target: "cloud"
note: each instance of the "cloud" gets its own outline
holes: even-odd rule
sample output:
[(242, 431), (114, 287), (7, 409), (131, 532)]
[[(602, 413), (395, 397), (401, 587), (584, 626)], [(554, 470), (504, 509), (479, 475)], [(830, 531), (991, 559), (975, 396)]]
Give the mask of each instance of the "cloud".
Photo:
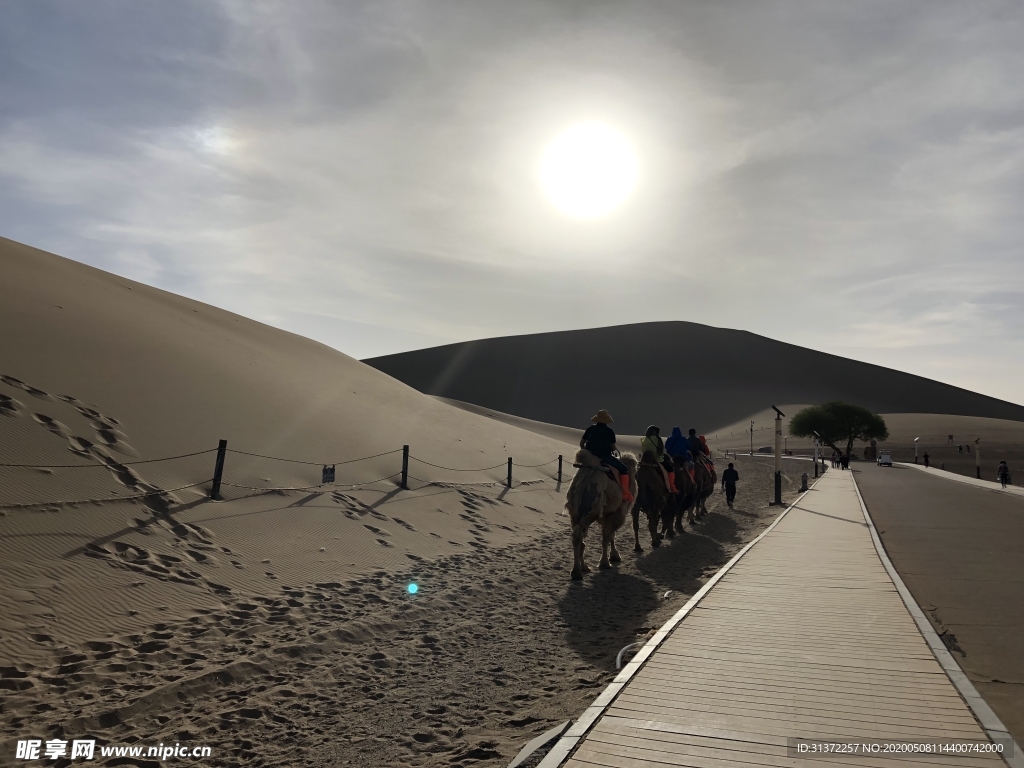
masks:
[[(1023, 349), (1020, 296), (1024, 289), (1019, 202), (1024, 186), (1024, 86), (1019, 79), (1024, 12), (1014, 3), (809, 4), (778, 0), (732, 4), (549, 2), (176, 3), (159, 6), (97, 1), (85, 8), (20, 0), (0, 8), (0, 225), (5, 235), (316, 338), (359, 357), (466, 338), (650, 320), (682, 319), (736, 327), (1024, 401), (1021, 366), (1002, 362)], [(636, 192), (622, 209), (601, 220), (581, 223), (558, 214), (540, 191), (536, 169), (544, 146), (566, 126), (587, 120), (603, 120), (634, 142), (639, 164)]]

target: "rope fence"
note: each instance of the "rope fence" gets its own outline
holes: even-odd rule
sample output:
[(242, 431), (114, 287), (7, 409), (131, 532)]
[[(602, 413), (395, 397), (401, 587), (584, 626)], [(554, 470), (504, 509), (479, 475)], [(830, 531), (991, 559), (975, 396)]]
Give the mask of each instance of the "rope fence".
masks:
[[(0, 463), (0, 467), (7, 468), (52, 469), (109, 468), (108, 464), (104, 463), (96, 464), (76, 464), (72, 465), (46, 464), (22, 464)], [(119, 462), (110, 457), (113, 461), (122, 466), (130, 466), (175, 460), (207, 454), (215, 452), (217, 448), (213, 448), (202, 451), (162, 458), (123, 462)]]
[(409, 458), (420, 463), (436, 468), (449, 471), (468, 472), (476, 472), (487, 471), (507, 466), (505, 463), (488, 467), (480, 468), (468, 468), (464, 469), (447, 467), (431, 463), (410, 455)]
[[(402, 452), (402, 448), (382, 453), (350, 460), (342, 461), (315, 462), (276, 457), (236, 450), (228, 448), (228, 452), (247, 456), (292, 463), (317, 466), (330, 466), (350, 464), (390, 455)], [(211, 448), (209, 452), (217, 450)]]
[(28, 508), (44, 506), (57, 505), (95, 504), (113, 501), (120, 501), (167, 495), (175, 492), (202, 485), (212, 481), (209, 479), (169, 489), (160, 489), (139, 494), (110, 496), (84, 499), (64, 500), (52, 500), (0, 505), (0, 508)]
[[(123, 462), (101, 453), (90, 453), (95, 462), (90, 464), (41, 464), (0, 463), (0, 469), (33, 470), (97, 468), (109, 470), (116, 480), (132, 490), (141, 485), (155, 490), (127, 495), (74, 499), (43, 499), (29, 502), (0, 500), (0, 508), (21, 508), (51, 505), (68, 505), (139, 499), (164, 495), (209, 484), (208, 497), (214, 500), (223, 500), (222, 489), (259, 492), (313, 491), (331, 487), (350, 490), (364, 489), (389, 481), (395, 481), (399, 490), (409, 490), (410, 480), (428, 487), (512, 487), (551, 482), (559, 483), (571, 481), (572, 477), (563, 477), (563, 455), (535, 464), (516, 464), (511, 456), (503, 463), (485, 467), (460, 468), (436, 464), (411, 454), (408, 445), (388, 451), (341, 461), (321, 462), (282, 457), (228, 448), (226, 440), (221, 440), (218, 447), (174, 456)], [(213, 477), (198, 482), (182, 483), (198, 466), (187, 472), (163, 470), (163, 481), (144, 480), (127, 468), (137, 465), (154, 465), (216, 453)], [(227, 461), (228, 454), (249, 459), (279, 462), (310, 467), (320, 467), (320, 482), (311, 482), (307, 470), (284, 473), (298, 482), (273, 484), (270, 477), (258, 477), (251, 462), (232, 468)], [(337, 481), (336, 467), (402, 454), (400, 470), (372, 480), (358, 480), (348, 483)], [(441, 479), (425, 479), (410, 475), (409, 468), (410, 461), (445, 472), (462, 473), (483, 473), (506, 468), (504, 480), (494, 478), (473, 482), (454, 482)], [(538, 469), (556, 464), (557, 468), (552, 477), (514, 481), (513, 468)], [(167, 480), (176, 487), (166, 489), (159, 487)], [(162, 474), (158, 468), (146, 473)], [(91, 485), (98, 490), (103, 486)]]

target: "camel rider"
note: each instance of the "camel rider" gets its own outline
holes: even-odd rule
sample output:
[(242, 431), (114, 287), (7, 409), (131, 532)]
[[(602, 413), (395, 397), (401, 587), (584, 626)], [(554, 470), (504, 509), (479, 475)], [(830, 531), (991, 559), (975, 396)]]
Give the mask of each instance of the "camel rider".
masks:
[(666, 452), (675, 459), (677, 458), (682, 461), (677, 462), (686, 470), (692, 481), (695, 477), (695, 469), (693, 461), (693, 456), (690, 450), (687, 438), (683, 436), (680, 427), (675, 426), (670, 436), (665, 444)]
[(660, 435), (660, 428), (654, 424), (647, 428), (646, 434), (641, 443), (641, 456), (650, 453), (662, 470), (668, 490), (673, 493), (677, 492), (674, 479), (674, 468), (671, 458), (665, 454), (664, 444)]
[(708, 446), (704, 435), (699, 435), (698, 438), (700, 441), (702, 446), (704, 457), (708, 464), (714, 467), (714, 462), (712, 457), (710, 448)]
[(665, 445), (666, 452), (671, 456), (685, 456), (689, 448), (689, 444), (682, 434), (680, 427), (674, 426), (670, 437), (666, 440)]
[(690, 449), (695, 461), (701, 461), (706, 465), (713, 465), (710, 458), (710, 452), (703, 436), (698, 436), (695, 429), (690, 428), (689, 432), (688, 441)]
[(617, 471), (619, 482), (623, 490), (623, 498), (628, 501), (633, 499), (629, 489), (629, 479), (627, 467), (611, 454), (616, 445), (616, 435), (608, 425), (614, 421), (606, 409), (601, 409), (590, 419), (595, 423), (586, 429), (580, 443), (581, 447), (600, 459), (602, 463), (611, 467)]
[(688, 433), (688, 446), (695, 460), (696, 460), (703, 454), (704, 448), (703, 444), (697, 434), (695, 429), (691, 428)]

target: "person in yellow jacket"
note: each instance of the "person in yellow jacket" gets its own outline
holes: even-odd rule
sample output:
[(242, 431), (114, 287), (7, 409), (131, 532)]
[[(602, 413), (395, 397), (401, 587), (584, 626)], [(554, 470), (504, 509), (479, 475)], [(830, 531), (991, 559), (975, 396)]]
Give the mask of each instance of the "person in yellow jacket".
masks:
[(654, 424), (647, 428), (646, 434), (641, 443), (641, 456), (650, 452), (663, 471), (666, 484), (671, 493), (676, 493), (677, 489), (675, 484), (674, 467), (671, 459), (665, 452), (664, 443), (660, 435), (660, 428)]

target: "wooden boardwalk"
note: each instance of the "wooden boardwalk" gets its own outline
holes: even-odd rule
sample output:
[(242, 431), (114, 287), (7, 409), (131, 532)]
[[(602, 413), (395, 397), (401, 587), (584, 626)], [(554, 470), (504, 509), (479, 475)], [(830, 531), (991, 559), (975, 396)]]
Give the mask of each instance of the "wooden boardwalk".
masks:
[(874, 766), (891, 764), (992, 767), (1005, 766), (1003, 759), (992, 753), (970, 756), (950, 754), (891, 757), (864, 754), (802, 757), (793, 752), (792, 738), (858, 742), (886, 740), (992, 743), (924, 639), (877, 553), (850, 472), (830, 471), (702, 596), (698, 594), (681, 620), (641, 652), (540, 764), (545, 768), (561, 765), (573, 768), (682, 765), (703, 768), (714, 766)]

